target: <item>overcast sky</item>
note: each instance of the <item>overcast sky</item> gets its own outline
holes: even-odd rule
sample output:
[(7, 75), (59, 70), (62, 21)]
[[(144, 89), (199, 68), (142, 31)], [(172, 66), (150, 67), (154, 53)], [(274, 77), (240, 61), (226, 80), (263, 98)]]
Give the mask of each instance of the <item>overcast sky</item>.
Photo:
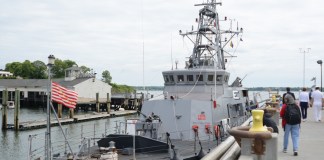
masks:
[[(192, 25), (196, 26), (195, 20), (198, 16), (199, 7), (193, 6), (203, 0), (54, 0), (14, 0), (10, 1), (0, 0), (0, 69), (4, 69), (6, 63), (28, 60), (32, 61), (39, 60), (47, 63), (47, 57), (51, 54), (62, 60), (74, 60), (79, 66), (84, 65), (92, 69), (101, 76), (102, 71), (109, 70), (114, 83), (140, 86), (144, 84), (148, 86), (152, 85), (163, 86), (162, 71), (171, 69), (172, 61), (179, 61), (178, 68), (184, 68), (184, 61), (191, 53), (191, 43), (177, 34), (179, 30), (191, 30)], [(234, 43), (236, 50), (234, 54), (236, 58), (231, 59), (227, 65), (227, 69), (231, 72), (231, 82), (238, 76), (242, 78), (247, 75), (242, 84), (248, 87), (299, 87), (303, 86), (304, 50), (311, 49), (305, 56), (305, 86), (310, 87), (315, 83), (309, 80), (313, 77), (317, 77), (317, 84), (320, 85), (320, 65), (315, 62), (320, 59), (324, 60), (324, 1), (318, 0), (283, 0), (279, 1), (269, 0), (222, 0), (223, 4), (219, 9), (220, 17), (227, 17), (232, 20), (234, 29), (237, 22), (244, 30), (242, 43)], [(144, 56), (144, 75), (143, 72), (143, 52)], [(302, 52), (298, 49), (302, 47)]]

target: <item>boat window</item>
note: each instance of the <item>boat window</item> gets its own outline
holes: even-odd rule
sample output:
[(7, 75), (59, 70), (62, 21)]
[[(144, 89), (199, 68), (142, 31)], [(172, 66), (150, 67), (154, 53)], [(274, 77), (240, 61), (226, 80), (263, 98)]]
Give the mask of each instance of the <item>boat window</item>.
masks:
[(174, 82), (174, 80), (173, 75), (170, 75), (170, 82)]
[(225, 76), (224, 79), (225, 82), (228, 82), (228, 76)]
[(178, 82), (183, 82), (184, 80), (184, 76), (182, 75), (178, 75), (177, 78)]
[(208, 75), (208, 81), (214, 81), (214, 75)]
[(217, 75), (216, 80), (218, 82), (222, 81), (222, 75)]
[(187, 81), (191, 81), (192, 83), (193, 79), (193, 75), (187, 75)]
[(203, 75), (197, 75), (196, 77), (198, 81), (203, 81)]
[(169, 78), (166, 74), (164, 77), (165, 82), (169, 82)]

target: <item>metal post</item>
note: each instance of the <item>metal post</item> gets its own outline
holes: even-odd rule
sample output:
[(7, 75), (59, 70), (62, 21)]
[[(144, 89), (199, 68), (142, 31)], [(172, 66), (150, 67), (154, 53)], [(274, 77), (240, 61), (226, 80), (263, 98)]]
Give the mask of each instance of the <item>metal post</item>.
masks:
[(303, 57), (303, 87), (305, 87), (305, 54), (308, 53), (310, 52), (308, 51), (312, 48), (307, 48), (307, 52), (305, 49), (300, 48), (300, 52), (304, 54)]
[[(321, 70), (321, 93), (322, 91), (322, 62), (323, 64), (322, 60), (318, 60), (317, 63), (320, 64)], [(316, 84), (315, 83), (315, 85), (316, 85)]]
[(50, 102), (51, 98), (50, 100), (51, 95), (50, 97), (51, 83), (51, 67), (49, 64), (48, 69), (48, 78), (47, 95), (47, 130), (46, 134), (47, 133), (46, 137), (47, 145), (45, 149), (46, 149), (46, 159), (49, 160), (51, 159), (51, 129), (50, 124), (51, 126), (50, 117), (51, 117)]
[(109, 122), (105, 122), (105, 134), (104, 134), (106, 138), (107, 134), (107, 123)]
[(82, 145), (83, 135), (83, 125), (81, 125), (81, 143)]
[(134, 133), (133, 138), (133, 160), (136, 160), (135, 153), (135, 146), (136, 148), (135, 143), (135, 137), (136, 135)]
[[(67, 154), (67, 142), (68, 144), (67, 139), (65, 139), (65, 141), (64, 146), (65, 150), (64, 154)], [(68, 128), (65, 128), (65, 135), (69, 134), (68, 133)]]
[(321, 68), (321, 93), (322, 91), (322, 63), (320, 64)]
[(93, 140), (93, 144), (95, 147), (95, 138), (96, 130), (95, 132), (96, 127), (95, 129), (95, 123), (94, 126), (94, 133), (93, 138), (94, 142)]
[(51, 69), (54, 64), (55, 60), (55, 57), (53, 55), (49, 55), (48, 60), (48, 65), (47, 63), (48, 69), (48, 78), (47, 95), (47, 123), (46, 140), (46, 144), (47, 144), (45, 148), (46, 158), (47, 160), (51, 160), (52, 159), (51, 145), (51, 129), (50, 125), (51, 125), (50, 119), (51, 115), (51, 110), (50, 106), (51, 96), (50, 91), (51, 93)]
[(29, 135), (28, 139), (29, 143), (29, 154), (28, 159), (31, 160), (32, 160), (32, 135)]

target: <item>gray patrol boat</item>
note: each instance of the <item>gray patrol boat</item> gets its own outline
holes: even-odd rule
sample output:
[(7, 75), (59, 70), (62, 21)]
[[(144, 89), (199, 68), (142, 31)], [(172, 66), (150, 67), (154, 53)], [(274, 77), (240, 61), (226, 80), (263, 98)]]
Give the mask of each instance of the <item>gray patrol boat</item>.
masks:
[[(127, 121), (124, 134), (112, 134), (98, 141), (98, 147), (109, 147), (109, 142), (113, 141), (117, 150), (122, 153), (118, 159), (127, 159), (131, 158), (142, 159), (175, 159), (179, 160), (200, 159), (226, 139), (228, 135), (225, 129), (240, 125), (250, 117), (249, 106), (248, 90), (242, 87), (241, 78), (236, 78), (232, 84), (229, 84), (229, 79), (230, 73), (226, 71), (225, 65), (226, 61), (226, 55), (232, 56), (225, 49), (228, 47), (233, 47), (233, 36), (238, 39), (244, 29), (228, 30), (220, 30), (220, 18), (217, 12), (217, 8), (222, 4), (214, 0), (208, 0), (194, 6), (202, 7), (199, 11), (199, 18), (195, 19), (198, 25), (197, 30), (186, 32), (179, 31), (180, 35), (188, 38), (194, 44), (192, 54), (186, 62), (184, 69), (176, 69), (163, 72), (164, 84), (163, 97), (153, 98), (144, 102), (141, 111), (141, 115), (139, 119), (133, 119)], [(232, 22), (225, 17), (221, 22)]]

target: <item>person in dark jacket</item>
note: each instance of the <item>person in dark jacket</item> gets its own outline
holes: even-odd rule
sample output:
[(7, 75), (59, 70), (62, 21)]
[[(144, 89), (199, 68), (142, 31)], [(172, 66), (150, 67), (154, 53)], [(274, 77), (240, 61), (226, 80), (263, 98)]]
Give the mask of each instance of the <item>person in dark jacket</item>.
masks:
[(279, 133), (279, 131), (277, 125), (274, 121), (274, 120), (270, 118), (272, 117), (271, 113), (269, 113), (265, 108), (264, 112), (263, 121), (263, 125), (268, 126), (266, 127), (270, 127), (272, 128), (274, 133)]
[(287, 92), (283, 94), (282, 99), (283, 97), (283, 104), (287, 104), (286, 103), (284, 98), (286, 94), (290, 94), (293, 98), (295, 101), (296, 99), (294, 93), (290, 92), (290, 87), (287, 87), (286, 90)]

